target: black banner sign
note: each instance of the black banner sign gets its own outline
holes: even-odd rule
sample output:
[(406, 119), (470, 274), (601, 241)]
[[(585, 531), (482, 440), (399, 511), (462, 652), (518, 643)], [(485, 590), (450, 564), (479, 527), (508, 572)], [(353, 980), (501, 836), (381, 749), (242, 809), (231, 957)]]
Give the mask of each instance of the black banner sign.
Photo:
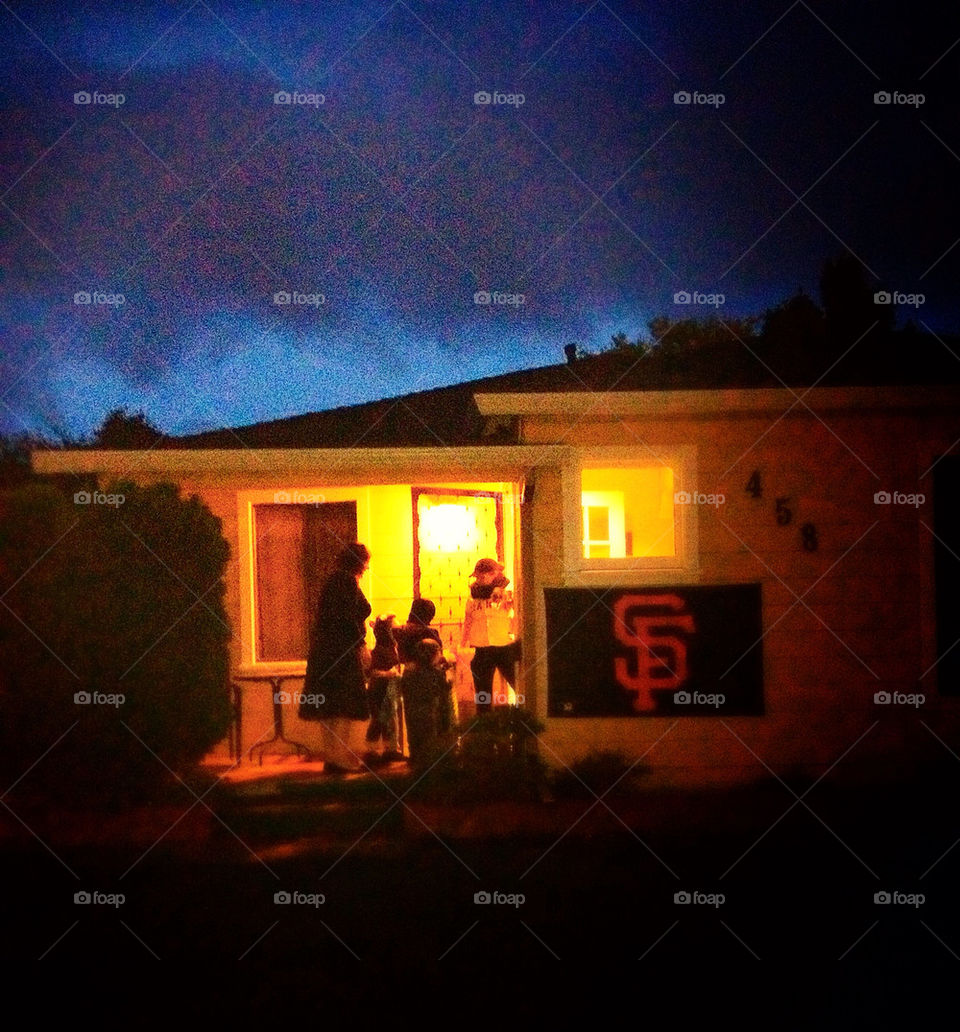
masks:
[(690, 586), (643, 588), (544, 588), (548, 650), (548, 713), (550, 717), (756, 715), (763, 714), (763, 683), (761, 593), (759, 584), (720, 586)]

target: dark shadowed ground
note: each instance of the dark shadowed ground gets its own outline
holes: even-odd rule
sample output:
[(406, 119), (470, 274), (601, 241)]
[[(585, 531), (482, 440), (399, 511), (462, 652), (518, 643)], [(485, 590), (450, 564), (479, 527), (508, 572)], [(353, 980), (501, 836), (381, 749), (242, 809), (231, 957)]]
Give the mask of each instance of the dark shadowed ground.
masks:
[[(231, 963), (256, 973), (256, 992), (266, 997), (308, 980), (408, 972), (491, 980), (621, 968), (652, 989), (660, 972), (708, 973), (731, 968), (752, 981), (756, 971), (819, 971), (810, 993), (800, 993), (799, 1014), (849, 1006), (882, 1022), (888, 1008), (920, 980), (951, 977), (960, 959), (958, 767), (916, 783), (848, 789), (773, 782), (720, 793), (649, 792), (607, 799), (608, 806), (586, 802), (409, 809), (395, 798), (407, 785), (403, 777), (319, 778), (304, 770), (216, 787), (180, 820), (186, 805), (157, 808), (139, 821), (27, 817), (42, 843), (12, 818), (6, 822), (3, 961), (67, 964)], [(78, 891), (95, 895), (90, 903), (73, 902)]]

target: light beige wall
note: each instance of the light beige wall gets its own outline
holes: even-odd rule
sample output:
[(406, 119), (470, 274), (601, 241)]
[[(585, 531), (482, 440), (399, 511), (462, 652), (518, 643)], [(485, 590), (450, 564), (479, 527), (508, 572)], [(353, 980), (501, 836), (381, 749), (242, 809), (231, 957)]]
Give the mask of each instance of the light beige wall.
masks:
[(521, 678), (526, 707), (543, 719), (546, 713), (547, 697), (547, 671), (545, 633), (545, 617), (542, 587), (563, 584), (563, 510), (560, 469), (555, 467), (540, 467), (532, 478), (533, 498), (523, 511), (521, 523), (524, 560), (523, 579), (526, 586), (524, 597)]
[[(721, 507), (698, 506), (699, 564), (696, 584), (762, 583), (765, 716), (725, 718), (550, 719), (543, 752), (550, 763), (569, 763), (593, 749), (620, 749), (635, 758), (645, 754), (655, 780), (671, 783), (714, 783), (767, 777), (766, 764), (779, 772), (804, 769), (818, 776), (865, 734), (834, 776), (871, 776), (922, 760), (935, 741), (918, 723), (923, 718), (939, 727), (960, 727), (960, 702), (936, 695), (934, 672), (918, 687), (919, 678), (935, 659), (932, 560), (932, 480), (918, 477), (960, 437), (960, 417), (873, 413), (828, 415), (821, 421), (810, 414), (726, 419), (673, 420), (658, 424), (635, 421), (576, 425), (575, 438), (582, 446), (638, 443), (638, 460), (643, 462), (647, 447), (696, 445), (699, 491), (726, 495)], [(537, 669), (538, 713), (546, 716), (545, 676), (546, 659), (541, 586), (563, 583), (550, 539), (561, 511), (559, 477), (538, 478), (535, 514), (537, 532), (531, 570), (538, 596), (527, 659)], [(526, 420), (523, 439), (545, 443), (571, 439), (571, 427), (555, 420)], [(878, 690), (926, 694), (921, 713), (874, 705)], [(874, 493), (882, 489), (927, 495), (921, 508), (875, 505)], [(820, 542), (817, 552), (803, 551), (799, 527), (813, 522)], [(794, 517), (787, 527), (775, 522), (775, 498), (786, 496)], [(753, 470), (760, 470), (763, 496), (755, 500), (744, 489)], [(641, 587), (650, 582), (639, 569), (625, 583)], [(592, 584), (618, 583), (601, 575)]]

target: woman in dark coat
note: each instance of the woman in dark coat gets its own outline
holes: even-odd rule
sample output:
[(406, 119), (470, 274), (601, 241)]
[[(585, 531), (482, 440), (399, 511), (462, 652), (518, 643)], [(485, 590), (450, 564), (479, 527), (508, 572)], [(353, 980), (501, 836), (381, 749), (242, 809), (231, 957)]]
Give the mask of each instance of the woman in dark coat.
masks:
[(323, 749), (325, 770), (360, 770), (362, 745), (357, 750), (354, 745), (362, 742), (368, 716), (364, 665), (366, 622), (372, 610), (359, 585), (359, 579), (369, 564), (370, 553), (363, 544), (353, 543), (338, 555), (337, 568), (323, 587), (316, 616), (299, 713), (302, 719), (321, 721), (323, 725)]

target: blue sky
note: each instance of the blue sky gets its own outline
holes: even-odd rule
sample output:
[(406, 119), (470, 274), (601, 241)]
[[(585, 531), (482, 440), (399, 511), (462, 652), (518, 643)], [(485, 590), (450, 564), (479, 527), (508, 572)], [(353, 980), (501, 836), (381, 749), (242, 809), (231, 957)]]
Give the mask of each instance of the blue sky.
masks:
[(0, 9), (6, 49), (0, 60), (0, 363), (0, 431), (86, 434), (117, 405), (141, 411), (168, 433), (247, 423), (558, 361), (568, 341), (598, 350), (619, 329), (635, 336), (653, 316), (711, 315), (673, 304), (680, 289), (725, 295), (721, 316), (757, 313), (801, 288), (816, 296), (819, 267), (828, 256), (853, 253), (875, 285), (926, 296), (915, 317), (939, 333), (956, 331), (960, 220), (956, 184), (960, 150), (955, 118), (959, 28), (955, 13), (914, 13), (892, 3), (637, 4), (604, 2), (230, 4), (169, 0), (114, 12), (79, 3), (12, 3)]

